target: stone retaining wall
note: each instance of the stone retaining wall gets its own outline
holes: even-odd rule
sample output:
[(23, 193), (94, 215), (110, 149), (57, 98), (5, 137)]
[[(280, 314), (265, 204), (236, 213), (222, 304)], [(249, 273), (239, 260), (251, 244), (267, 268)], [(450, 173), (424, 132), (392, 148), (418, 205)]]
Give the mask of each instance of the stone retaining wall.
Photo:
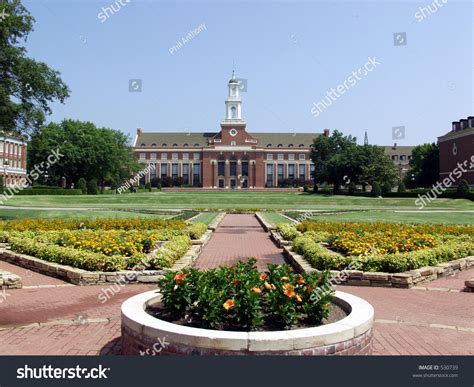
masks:
[(469, 279), (471, 280), (466, 280), (465, 283), (465, 287), (464, 291), (466, 292), (470, 292), (474, 293), (474, 278)]
[[(410, 288), (423, 282), (432, 281), (438, 278), (447, 277), (451, 276), (460, 271), (469, 269), (474, 267), (474, 255), (468, 257), (438, 264), (434, 266), (425, 267), (401, 273), (369, 272), (365, 272), (358, 270), (342, 270), (344, 271), (331, 270), (335, 284), (360, 286)], [(283, 248), (285, 259), (299, 272), (319, 271), (312, 267), (308, 261), (302, 256), (293, 251), (290, 242), (283, 240), (279, 234), (275, 232), (271, 232), (271, 236), (277, 245)]]

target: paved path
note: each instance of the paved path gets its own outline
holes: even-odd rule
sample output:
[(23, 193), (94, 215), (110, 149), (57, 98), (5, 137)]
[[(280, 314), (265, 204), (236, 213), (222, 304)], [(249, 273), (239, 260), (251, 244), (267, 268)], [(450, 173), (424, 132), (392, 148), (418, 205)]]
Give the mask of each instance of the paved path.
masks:
[(253, 256), (257, 259), (257, 267), (261, 270), (266, 270), (268, 263), (280, 264), (284, 263), (284, 258), (282, 254), (282, 250), (275, 246), (254, 215), (246, 214), (227, 214), (219, 225), (215, 232), (195, 263), (195, 267), (202, 269), (213, 268), (225, 265), (230, 265)]

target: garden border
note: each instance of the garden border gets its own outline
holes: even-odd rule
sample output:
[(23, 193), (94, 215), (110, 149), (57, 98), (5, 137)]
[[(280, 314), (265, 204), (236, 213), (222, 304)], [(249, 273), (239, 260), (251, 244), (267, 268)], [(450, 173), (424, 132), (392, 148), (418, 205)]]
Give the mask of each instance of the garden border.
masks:
[[(366, 286), (381, 287), (410, 288), (424, 282), (429, 282), (441, 278), (451, 276), (460, 271), (466, 270), (474, 267), (474, 256), (467, 257), (458, 259), (447, 262), (440, 263), (435, 266), (428, 266), (400, 273), (374, 272), (364, 272), (360, 270), (344, 270), (340, 271), (334, 270), (330, 270), (333, 278), (337, 279), (338, 285)], [(282, 247), (286, 259), (298, 272), (306, 272), (319, 271), (311, 266), (309, 262), (301, 255), (294, 252), (291, 246), (291, 242), (284, 240), (278, 232), (272, 230), (270, 233), (272, 239), (278, 247)]]
[[(124, 302), (121, 309), (122, 331), (122, 354), (129, 355), (147, 354), (158, 355), (317, 355), (368, 355), (372, 353), (374, 309), (368, 302), (356, 296), (338, 291), (335, 295), (335, 303), (344, 309), (349, 314), (344, 318), (334, 323), (315, 327), (282, 331), (250, 332), (220, 331), (183, 326), (164, 321), (149, 315), (145, 310), (146, 306), (160, 300), (161, 294), (155, 290), (133, 296)], [(158, 338), (167, 342), (155, 353), (154, 349)]]

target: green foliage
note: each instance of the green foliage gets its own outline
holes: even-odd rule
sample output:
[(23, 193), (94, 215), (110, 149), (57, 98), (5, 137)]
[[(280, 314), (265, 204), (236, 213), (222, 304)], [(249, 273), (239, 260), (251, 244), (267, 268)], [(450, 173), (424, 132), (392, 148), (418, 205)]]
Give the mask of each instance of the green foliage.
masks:
[(188, 229), (190, 238), (194, 240), (200, 239), (202, 236), (207, 230), (207, 225), (203, 223), (194, 223), (190, 225)]
[(188, 235), (183, 235), (174, 237), (169, 241), (165, 243), (162, 247), (155, 251), (149, 261), (150, 265), (149, 268), (154, 269), (169, 268), (180, 258), (188, 251), (191, 246), (191, 240)]
[(409, 188), (420, 187), (430, 187), (438, 181), (439, 175), (439, 146), (434, 143), (429, 144), (425, 144), (417, 146), (412, 150), (412, 157), (409, 163), (411, 168), (410, 172), (405, 176), (405, 182)]
[(343, 256), (335, 253), (327, 249), (322, 246), (312, 238), (312, 235), (308, 234), (304, 234), (304, 235), (296, 238), (293, 242), (293, 248), (295, 252), (305, 257), (310, 263), (314, 267), (319, 270), (341, 270), (347, 267), (350, 260)]
[(398, 191), (398, 193), (402, 193), (406, 192), (406, 186), (403, 180), (399, 180), (398, 185), (397, 193)]
[(349, 186), (348, 187), (348, 192), (351, 196), (352, 195), (356, 192), (356, 184), (354, 182), (350, 182)]
[(17, 195), (82, 195), (82, 191), (78, 189), (63, 189), (59, 187), (57, 187), (61, 189), (50, 188), (46, 189), (24, 189), (18, 192)]
[(98, 190), (97, 179), (91, 179), (87, 184), (87, 194), (92, 195), (96, 195), (98, 194)]
[(82, 177), (78, 180), (77, 185), (77, 189), (80, 189), (82, 192), (82, 194), (87, 194), (87, 184), (86, 180)]
[(283, 237), (283, 239), (290, 241), (294, 240), (299, 234), (298, 231), (294, 225), (286, 223), (279, 223), (281, 224), (277, 224), (276, 229), (279, 234)]
[(28, 167), (44, 162), (53, 150), (59, 149), (63, 156), (53, 165), (48, 168), (49, 181), (59, 181), (64, 175), (68, 186), (72, 183), (79, 183), (79, 179), (84, 178), (87, 182), (95, 178), (102, 187), (107, 182), (120, 183), (130, 178), (131, 174), (141, 168), (136, 161), (127, 136), (119, 131), (106, 128), (98, 128), (92, 123), (73, 120), (63, 120), (60, 124), (53, 123), (43, 126), (32, 134), (28, 147)]
[(463, 198), (467, 198), (469, 193), (469, 183), (464, 179), (463, 179), (458, 182), (457, 191), (456, 190), (458, 197)]
[(392, 185), (390, 183), (386, 182), (382, 185), (382, 186), (381, 190), (383, 194), (391, 193), (392, 189)]
[(145, 184), (145, 189), (149, 191), (150, 193), (152, 190), (151, 183), (149, 182)]
[(0, 176), (0, 193), (3, 193), (4, 187), (4, 180), (3, 176)]
[(377, 197), (381, 196), (382, 192), (380, 185), (376, 182), (375, 181), (372, 185), (371, 196)]
[(46, 115), (51, 114), (50, 104), (57, 101), (62, 103), (69, 95), (69, 90), (60, 78), (60, 74), (43, 63), (27, 57), (26, 48), (21, 45), (32, 31), (35, 20), (19, 0), (6, 1), (2, 0), (0, 9), (9, 15), (0, 22), (0, 132), (16, 132), (22, 134), (27, 133), (31, 128), (36, 129), (42, 125)]
[[(239, 262), (235, 265), (202, 271), (192, 268), (187, 268), (180, 272), (169, 272), (158, 282), (163, 304), (167, 312), (176, 320), (186, 317), (200, 323), (202, 328), (243, 330), (248, 331), (267, 325), (281, 329), (290, 329), (300, 322), (318, 324), (328, 316), (333, 293), (329, 283), (329, 273), (294, 274), (288, 265), (268, 265), (268, 274), (259, 272), (255, 266), (256, 260), (251, 258), (246, 262)], [(313, 298), (314, 291), (323, 287), (330, 290), (317, 300)]]
[(62, 247), (56, 245), (41, 243), (33, 239), (10, 237), (9, 240), (12, 251), (33, 256), (40, 259), (51, 262), (70, 266), (90, 271), (104, 271), (109, 272), (122, 270), (127, 266), (124, 258), (118, 255), (112, 256), (107, 256), (102, 254)]

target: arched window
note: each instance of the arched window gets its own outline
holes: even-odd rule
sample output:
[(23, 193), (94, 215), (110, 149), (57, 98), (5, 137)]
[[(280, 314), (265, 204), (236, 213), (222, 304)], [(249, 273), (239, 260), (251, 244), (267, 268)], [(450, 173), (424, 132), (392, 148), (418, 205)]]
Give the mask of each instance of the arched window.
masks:
[(157, 146), (156, 143), (151, 143), (153, 144), (150, 146), (155, 147)]
[(289, 148), (293, 148), (295, 146), (293, 144), (289, 144), (288, 146)]
[(282, 144), (278, 144), (277, 146), (278, 148), (282, 148), (284, 146)]
[(190, 146), (186, 143), (182, 145), (185, 147), (186, 147)]
[(173, 147), (177, 147), (179, 145), (175, 143), (174, 142)]
[(304, 148), (304, 144), (300, 144), (299, 147), (300, 148)]
[(237, 118), (237, 110), (235, 106), (232, 106), (231, 109), (231, 116), (233, 119)]
[(267, 148), (271, 148), (272, 146), (272, 144), (267, 144)]
[(167, 145), (168, 144), (164, 143), (163, 142), (162, 147), (167, 147)]
[(195, 146), (193, 147), (197, 147), (201, 146), (197, 143), (193, 145)]
[(147, 144), (143, 143), (142, 142), (141, 147), (145, 147), (146, 145)]

